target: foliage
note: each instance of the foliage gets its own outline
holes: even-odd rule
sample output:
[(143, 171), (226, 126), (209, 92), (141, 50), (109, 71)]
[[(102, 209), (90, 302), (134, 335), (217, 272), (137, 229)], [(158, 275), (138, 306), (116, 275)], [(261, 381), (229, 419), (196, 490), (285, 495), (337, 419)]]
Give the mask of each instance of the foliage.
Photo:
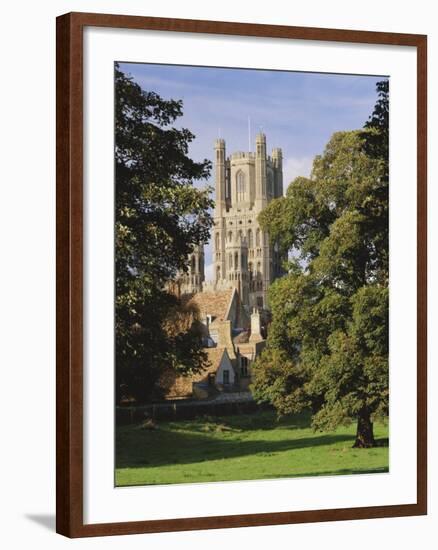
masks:
[(163, 367), (172, 367), (181, 371), (201, 365), (204, 359), (196, 324), (177, 331), (169, 329), (168, 319), (181, 305), (176, 297), (166, 293), (165, 284), (180, 270), (186, 269), (186, 258), (195, 245), (208, 241), (212, 220), (209, 211), (213, 203), (209, 197), (210, 189), (202, 190), (194, 186), (195, 182), (204, 180), (210, 175), (211, 161), (195, 162), (188, 156), (189, 144), (195, 137), (189, 130), (176, 128), (173, 124), (182, 114), (182, 101), (162, 99), (157, 93), (145, 91), (115, 65), (115, 147), (116, 199), (115, 222), (116, 292), (116, 357), (117, 387), (143, 401), (147, 399), (156, 391), (155, 384)]
[(296, 178), (287, 189), (286, 196), (272, 201), (259, 216), (260, 223), (285, 254), (289, 253), (288, 274), (272, 285), (269, 294), (273, 320), (270, 329), (267, 348), (256, 363), (254, 392), (258, 400), (271, 402), (281, 414), (297, 412), (310, 405), (313, 411), (313, 427), (319, 430), (333, 429), (354, 419), (358, 420), (357, 446), (373, 446), (372, 423), (374, 417), (387, 415), (388, 409), (388, 297), (389, 260), (388, 253), (388, 83), (378, 83), (379, 98), (372, 115), (363, 130), (335, 133), (328, 143), (323, 154), (315, 158), (311, 178)]

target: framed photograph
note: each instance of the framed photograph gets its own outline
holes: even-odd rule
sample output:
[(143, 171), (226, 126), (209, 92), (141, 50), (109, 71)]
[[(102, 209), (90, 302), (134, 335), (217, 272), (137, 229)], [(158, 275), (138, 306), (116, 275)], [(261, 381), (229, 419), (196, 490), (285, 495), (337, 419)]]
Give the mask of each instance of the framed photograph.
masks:
[(57, 18), (57, 532), (74, 537), (419, 515), (427, 514), (426, 379), (426, 36), (419, 35), (81, 13), (70, 13)]

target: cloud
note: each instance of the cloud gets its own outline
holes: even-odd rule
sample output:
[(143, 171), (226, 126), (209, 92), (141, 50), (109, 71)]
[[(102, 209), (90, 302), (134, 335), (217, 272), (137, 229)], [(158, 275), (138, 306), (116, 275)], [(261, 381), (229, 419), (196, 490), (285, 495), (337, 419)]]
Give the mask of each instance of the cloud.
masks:
[(309, 177), (312, 169), (313, 157), (309, 156), (305, 156), (301, 157), (289, 157), (284, 160), (283, 165), (283, 170), (284, 192), (285, 192), (288, 186), (296, 177), (300, 176)]
[(214, 264), (210, 263), (205, 265), (205, 280), (208, 281), (213, 281), (214, 279)]

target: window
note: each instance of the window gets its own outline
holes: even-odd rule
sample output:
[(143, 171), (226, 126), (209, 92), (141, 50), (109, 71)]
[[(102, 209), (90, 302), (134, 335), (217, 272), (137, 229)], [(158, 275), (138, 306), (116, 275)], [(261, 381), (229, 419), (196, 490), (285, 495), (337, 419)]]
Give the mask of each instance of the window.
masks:
[(257, 298), (257, 306), (261, 308), (263, 308), (263, 297), (259, 296)]
[(194, 255), (192, 255), (191, 260), (191, 269), (193, 273), (196, 269), (196, 259)]
[(230, 383), (230, 373), (228, 369), (225, 369), (223, 372), (223, 384), (226, 385)]
[(243, 356), (241, 356), (240, 359), (240, 373), (242, 377), (246, 377), (248, 376), (248, 372), (249, 360), (247, 357)]
[(251, 229), (249, 229), (247, 234), (248, 236), (248, 247), (251, 248), (253, 247), (253, 234)]
[(237, 272), (238, 268), (238, 253), (236, 252), (234, 256), (234, 268)]
[(229, 231), (228, 234), (228, 241), (231, 242), (232, 242), (232, 240), (233, 236), (231, 231)]
[(218, 251), (219, 249), (220, 236), (219, 233), (216, 233), (215, 236), (215, 250)]
[(232, 254), (231, 252), (229, 255), (229, 261), (228, 265), (229, 269), (232, 269), (233, 265), (233, 261)]
[(261, 229), (257, 228), (256, 233), (256, 246), (259, 247), (260, 245), (260, 230)]
[(236, 178), (237, 201), (238, 202), (244, 201), (245, 197), (245, 176), (243, 172), (239, 170), (237, 173)]
[(216, 273), (216, 281), (219, 281), (220, 279), (220, 266), (217, 266)]

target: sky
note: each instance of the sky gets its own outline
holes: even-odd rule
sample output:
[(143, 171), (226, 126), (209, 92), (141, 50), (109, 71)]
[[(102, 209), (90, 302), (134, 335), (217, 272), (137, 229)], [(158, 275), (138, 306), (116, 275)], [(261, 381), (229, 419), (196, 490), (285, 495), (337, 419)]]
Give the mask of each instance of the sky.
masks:
[[(237, 151), (246, 151), (255, 149), (255, 135), (261, 131), (266, 135), (268, 155), (276, 147), (282, 148), (284, 189), (296, 176), (309, 176), (314, 156), (322, 153), (333, 132), (361, 128), (372, 111), (376, 100), (376, 82), (382, 80), (382, 76), (347, 75), (283, 71), (149, 64), (120, 63), (121, 70), (131, 75), (144, 90), (157, 92), (164, 99), (182, 99), (184, 115), (175, 121), (175, 127), (187, 127), (196, 137), (190, 146), (189, 155), (195, 160), (213, 159), (214, 140), (218, 137), (225, 139), (227, 155)], [(206, 280), (212, 278), (212, 248), (210, 242), (205, 248)], [(209, 181), (201, 183), (214, 185), (213, 176)]]

